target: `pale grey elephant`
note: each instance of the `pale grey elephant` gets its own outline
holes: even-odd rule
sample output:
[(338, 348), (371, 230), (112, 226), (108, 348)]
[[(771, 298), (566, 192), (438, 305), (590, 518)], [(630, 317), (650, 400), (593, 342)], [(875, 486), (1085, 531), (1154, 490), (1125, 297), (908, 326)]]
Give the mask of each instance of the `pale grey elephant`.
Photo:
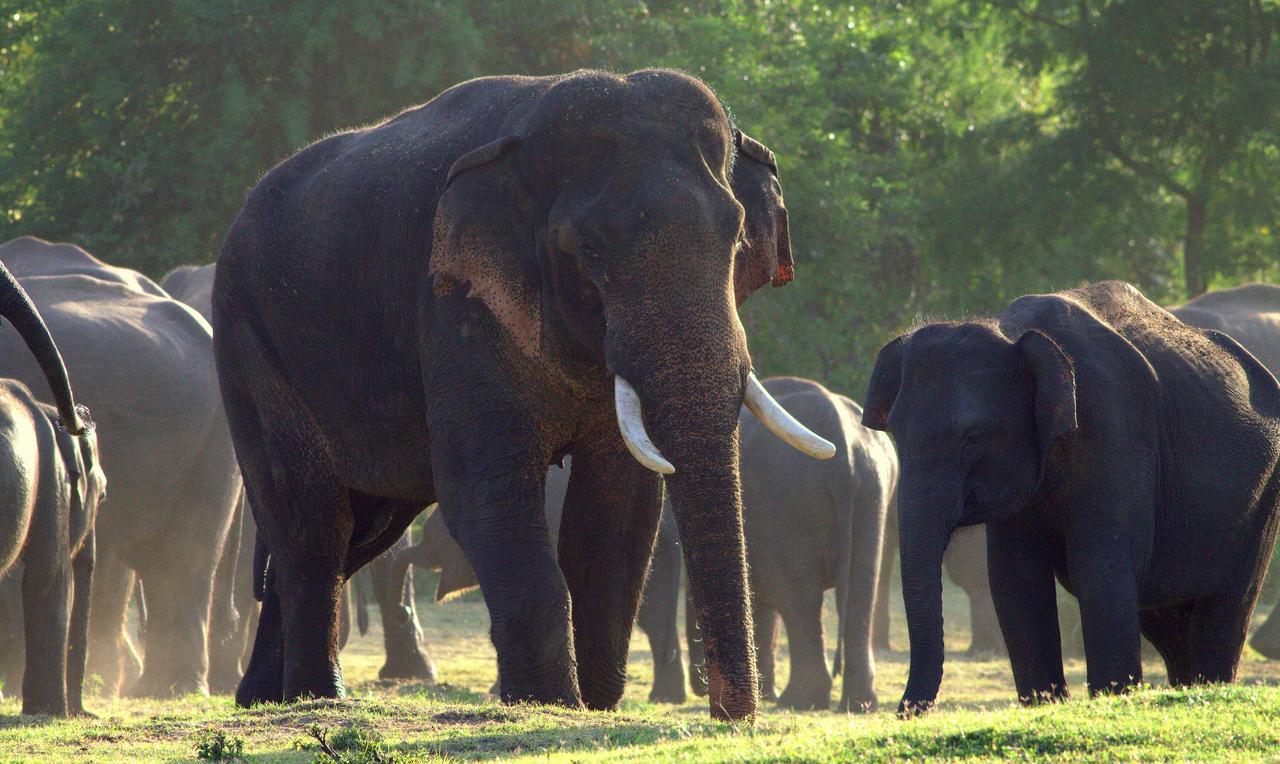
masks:
[[(1254, 356), (1274, 375), (1280, 378), (1280, 286), (1261, 283), (1254, 283), (1207, 293), (1169, 311), (1186, 323), (1201, 328), (1221, 331), (1232, 337)], [(1273, 606), (1267, 619), (1251, 638), (1250, 643), (1256, 650), (1271, 659), (1280, 659), (1280, 606)]]
[[(210, 633), (210, 687), (219, 692), (234, 692), (249, 657), (249, 635), (255, 632), (259, 606), (254, 593), (254, 557), (257, 529), (252, 512), (246, 507), (242, 496), (234, 523), (222, 551), (216, 575)], [(357, 574), (372, 580), (368, 585), (350, 584), (359, 593), (372, 589), (382, 622), (386, 660), (378, 675), (384, 679), (416, 679), (435, 682), (435, 666), (420, 643), (421, 630), (413, 601), (412, 577), (406, 577), (402, 587), (404, 594), (400, 600), (388, 599), (391, 554), (409, 545), (407, 536)], [(216, 265), (188, 265), (175, 269), (165, 276), (160, 285), (168, 294), (195, 309), (207, 320), (211, 320), (211, 297)], [(356, 609), (356, 621), (362, 635), (367, 630), (368, 622), (363, 596), (343, 598), (344, 610)], [(342, 637), (344, 644), (351, 624), (350, 614), (344, 611)]]
[[(205, 320), (139, 273), (107, 265), (78, 247), (23, 237), (0, 246), (0, 258), (29, 293), (61, 346), (81, 400), (92, 409), (99, 425), (102, 466), (111, 479), (111, 498), (102, 505), (97, 521), (98, 562), (93, 580), (89, 671), (100, 675), (109, 693), (119, 688), (125, 646), (125, 614), (135, 572), (145, 583), (149, 614), (144, 640), (146, 663), (130, 694), (161, 696), (207, 691), (207, 635), (214, 570), (242, 488), (213, 369), (211, 329)], [(43, 400), (51, 400), (47, 384), (11, 329), (0, 330), (0, 375), (22, 380)]]

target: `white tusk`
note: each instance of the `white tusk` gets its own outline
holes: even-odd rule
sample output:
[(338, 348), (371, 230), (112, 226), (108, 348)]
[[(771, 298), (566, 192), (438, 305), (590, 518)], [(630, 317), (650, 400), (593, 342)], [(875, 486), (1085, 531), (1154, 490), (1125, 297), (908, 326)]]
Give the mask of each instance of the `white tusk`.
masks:
[(823, 460), (832, 458), (837, 451), (834, 444), (812, 432), (788, 413), (765, 388), (753, 372), (748, 375), (743, 403), (768, 429), (782, 440), (796, 449), (815, 458)]
[(619, 428), (628, 449), (635, 459), (647, 468), (661, 475), (669, 475), (675, 472), (674, 466), (666, 459), (652, 442), (647, 434), (643, 420), (641, 402), (636, 389), (621, 376), (615, 376), (615, 409)]

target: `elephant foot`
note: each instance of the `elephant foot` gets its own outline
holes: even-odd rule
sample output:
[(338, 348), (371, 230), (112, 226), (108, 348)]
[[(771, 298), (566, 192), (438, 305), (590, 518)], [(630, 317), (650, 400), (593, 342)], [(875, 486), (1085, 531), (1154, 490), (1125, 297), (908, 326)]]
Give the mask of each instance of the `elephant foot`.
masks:
[(243, 708), (250, 708), (257, 705), (268, 703), (281, 703), (284, 699), (284, 694), (280, 673), (261, 672), (266, 675), (257, 675), (247, 672), (240, 682), (235, 694), (236, 706)]
[(214, 694), (223, 695), (233, 694), (237, 689), (241, 678), (241, 672), (237, 669), (223, 668), (216, 671), (211, 668), (208, 683), (209, 691)]
[(209, 687), (207, 682), (203, 679), (188, 677), (175, 678), (150, 675), (144, 670), (143, 674), (127, 693), (128, 697), (139, 698), (158, 698), (162, 699), (179, 697), (193, 694), (205, 696), (209, 695)]
[(837, 707), (837, 710), (844, 713), (872, 713), (878, 710), (878, 701), (874, 694), (857, 694), (855, 695), (842, 697)]
[(687, 699), (683, 674), (669, 678), (655, 677), (655, 681), (649, 696), (649, 701), (655, 703), (684, 704)]
[(435, 684), (437, 680), (436, 668), (422, 652), (416, 650), (411, 653), (405, 654), (388, 654), (386, 661), (379, 671), (379, 678), (384, 680), (401, 679), (419, 680), (431, 684)]
[(696, 697), (706, 697), (708, 693), (708, 686), (705, 678), (705, 674), (698, 670), (698, 667), (691, 667), (689, 678), (689, 689)]
[(825, 688), (796, 688), (789, 686), (777, 700), (778, 707), (801, 711), (824, 710), (830, 708), (830, 685)]

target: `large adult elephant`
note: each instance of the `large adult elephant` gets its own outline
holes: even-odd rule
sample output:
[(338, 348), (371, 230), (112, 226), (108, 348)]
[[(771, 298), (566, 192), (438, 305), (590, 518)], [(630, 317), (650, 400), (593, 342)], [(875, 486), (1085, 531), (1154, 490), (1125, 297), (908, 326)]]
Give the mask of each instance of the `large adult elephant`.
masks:
[[(334, 633), (340, 582), (389, 546), (419, 512), (435, 500), (477, 575), (490, 613), (505, 702), (530, 701), (613, 709), (622, 695), (629, 639), (661, 512), (661, 473), (665, 474), (707, 643), (712, 715), (722, 719), (754, 718), (758, 694), (747, 592), (737, 458), (737, 413), (744, 401), (799, 447), (828, 458), (835, 449), (788, 417), (754, 378), (736, 305), (762, 284), (792, 278), (786, 219), (771, 152), (734, 131), (714, 94), (702, 82), (677, 72), (651, 70), (620, 76), (592, 71), (544, 78), (508, 77), (472, 79), (380, 125), (325, 138), (272, 169), (250, 193), (220, 252), (214, 290), (215, 343), (222, 389), (251, 504), (271, 558), (255, 650), (236, 699), (242, 704), (343, 693)], [(556, 559), (542, 508), (546, 468), (565, 453), (575, 457)], [(739, 166), (757, 169), (770, 183), (750, 200), (731, 189), (736, 142)]]
[[(125, 612), (135, 573), (145, 582), (149, 613), (145, 637), (145, 667), (131, 692), (158, 696), (206, 691), (208, 661), (207, 636), (213, 575), (241, 485), (217, 387), (209, 325), (196, 313), (168, 296), (142, 274), (104, 264), (78, 247), (23, 237), (0, 246), (0, 259), (26, 289), (58, 339), (81, 399), (93, 409), (100, 428), (102, 464), (111, 481), (111, 499), (103, 504), (97, 520), (98, 561), (93, 581), (89, 671), (100, 674), (110, 690), (118, 683), (125, 640)], [(0, 375), (21, 379), (44, 401), (50, 394), (38, 367), (17, 350), (17, 336), (0, 335)]]
[(911, 669), (899, 712), (910, 716), (933, 705), (942, 675), (941, 563), (947, 542), (956, 527), (986, 523), (990, 584), (1020, 698), (1024, 703), (1065, 697), (1054, 575), (1080, 603), (1090, 693), (1120, 691), (1142, 682), (1140, 634), (1162, 653), (1172, 684), (1234, 680), (1248, 625), (1275, 539), (1280, 498), (1280, 384), (1255, 358), (1224, 333), (1190, 328), (1122, 282), (1105, 282), (1073, 290), (1020, 298), (993, 319), (927, 325), (890, 342), (879, 353), (867, 397), (864, 424), (893, 433), (904, 468), (899, 491), (903, 589), (911, 644)]
[[(686, 699), (684, 667), (679, 642), (677, 619), (681, 565), (681, 553), (677, 529), (670, 513), (664, 510), (660, 523), (651, 564), (636, 622), (649, 639), (654, 665), (654, 678), (649, 697), (650, 702), (683, 703)], [(435, 600), (442, 602), (480, 584), (461, 549), (449, 534), (441, 512), (435, 511), (425, 520), (419, 542), (396, 553), (389, 580), (397, 589), (391, 593), (391, 599), (399, 598), (403, 582), (412, 580), (407, 576), (409, 564), (439, 573)], [(553, 547), (558, 546), (559, 532), (571, 471), (572, 457), (566, 457), (563, 466), (552, 465), (548, 471), (545, 487), (545, 510)]]
[[(233, 693), (242, 675), (242, 660), (247, 658), (248, 637), (257, 622), (258, 609), (254, 589), (254, 552), (256, 545), (257, 529), (251, 512), (243, 511), (243, 497), (221, 555), (216, 575), (209, 641), (210, 647), (209, 685), (216, 691)], [(378, 674), (381, 679), (419, 679), (435, 682), (435, 667), (419, 643), (420, 628), (414, 607), (412, 579), (405, 579), (401, 587), (404, 596), (392, 600), (383, 595), (392, 587), (383, 583), (390, 574), (390, 555), (381, 555), (370, 564), (369, 576), (379, 583), (371, 586), (383, 625), (385, 661)], [(166, 274), (160, 286), (173, 297), (192, 307), (207, 320), (212, 319), (212, 294), (216, 265), (180, 267)], [(362, 610), (358, 615), (361, 624), (367, 621)], [(399, 542), (400, 546), (408, 546), (407, 538)]]
[[(1240, 343), (1276, 376), (1280, 378), (1280, 286), (1261, 283), (1254, 283), (1232, 288), (1206, 293), (1180, 306), (1170, 308), (1170, 312), (1186, 323), (1201, 328), (1222, 331)], [(1280, 606), (1273, 605), (1268, 618), (1253, 634), (1250, 644), (1263, 655), (1274, 660), (1280, 660)]]

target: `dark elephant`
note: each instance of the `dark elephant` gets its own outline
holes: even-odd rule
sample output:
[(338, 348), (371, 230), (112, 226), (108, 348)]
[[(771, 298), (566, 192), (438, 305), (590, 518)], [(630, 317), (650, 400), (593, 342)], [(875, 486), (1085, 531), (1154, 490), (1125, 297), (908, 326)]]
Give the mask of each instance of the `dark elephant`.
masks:
[[(1260, 283), (1253, 283), (1234, 288), (1206, 293), (1180, 306), (1170, 308), (1170, 312), (1186, 323), (1201, 328), (1221, 331), (1229, 335), (1249, 351), (1275, 375), (1280, 376), (1280, 286)], [(1268, 618), (1253, 634), (1250, 643), (1258, 652), (1273, 660), (1280, 660), (1280, 606), (1273, 605)]]
[[(216, 692), (234, 692), (242, 675), (242, 663), (248, 660), (248, 636), (257, 622), (258, 606), (254, 593), (254, 571), (253, 558), (257, 534), (252, 513), (244, 511), (242, 495), (231, 530), (221, 553), (216, 575), (209, 639), (210, 658), (209, 685)], [(373, 590), (382, 622), (386, 658), (379, 672), (381, 679), (418, 679), (435, 682), (435, 666), (419, 644), (420, 629), (413, 603), (412, 580), (404, 581), (404, 599), (391, 601), (380, 594), (389, 587), (381, 585), (390, 573), (390, 558), (386, 555), (377, 557), (362, 575), (377, 580), (367, 587)], [(160, 285), (170, 295), (195, 309), (207, 320), (211, 319), (215, 265), (179, 267), (165, 276)], [(362, 635), (366, 631), (368, 620), (361, 598), (359, 611)], [(407, 537), (397, 543), (397, 547), (409, 545)]]
[[(650, 702), (681, 703), (686, 701), (685, 677), (677, 627), (677, 612), (681, 566), (678, 532), (670, 512), (663, 511), (651, 564), (636, 622), (648, 637), (654, 662), (654, 680), (649, 696)], [(420, 541), (396, 554), (390, 582), (395, 586), (405, 579), (409, 564), (428, 570), (440, 570), (436, 594), (437, 601), (443, 601), (480, 584), (461, 549), (449, 534), (441, 512), (435, 511), (425, 520)], [(553, 546), (558, 546), (559, 530), (569, 481), (572, 459), (566, 456), (563, 467), (552, 465), (548, 471), (545, 487), (545, 511)]]
[(1247, 628), (1275, 539), (1280, 489), (1280, 384), (1256, 359), (1225, 334), (1188, 327), (1125, 283), (1105, 282), (1073, 290), (1019, 298), (993, 319), (926, 325), (889, 343), (880, 351), (868, 393), (864, 423), (893, 433), (904, 469), (899, 491), (902, 581), (911, 645), (911, 670), (899, 712), (909, 716), (933, 705), (942, 675), (941, 563), (948, 540), (956, 527), (987, 524), (989, 581), (1020, 698), (1024, 703), (1066, 697), (1054, 576), (1080, 603), (1090, 693), (1121, 691), (1143, 681), (1139, 638), (1144, 634), (1162, 654), (1172, 684), (1234, 680)]
[[(980, 526), (958, 529), (949, 543), (944, 558), (944, 568), (951, 581), (964, 591), (970, 603), (970, 628), (971, 640), (966, 654), (974, 656), (1006, 653), (995, 612), (987, 575), (986, 530)], [(896, 512), (891, 512), (887, 521), (873, 628), (873, 646), (878, 650), (892, 650), (890, 641), (892, 573), (899, 543)]]
[[(97, 556), (91, 600), (89, 672), (100, 674), (109, 693), (117, 688), (126, 654), (125, 613), (136, 573), (145, 583), (149, 615), (146, 627), (144, 668), (131, 693), (160, 696), (207, 691), (207, 636), (213, 576), (221, 546), (231, 523), (241, 483), (217, 387), (209, 325), (195, 311), (172, 299), (143, 275), (105, 264), (78, 247), (23, 237), (0, 246), (0, 257), (31, 296), (56, 336), (77, 384), (77, 396), (92, 408), (100, 428), (101, 463), (112, 481), (112, 499), (102, 506), (96, 525)], [(43, 400), (50, 395), (40, 370), (15, 349), (19, 340), (13, 333), (0, 336), (0, 375), (21, 379)]]
[[(892, 508), (898, 469), (896, 454), (887, 436), (861, 426), (862, 409), (854, 402), (806, 378), (780, 377), (763, 381), (769, 392), (801, 421), (836, 444), (837, 456), (829, 462), (811, 461), (780, 445), (759, 423), (745, 416), (741, 423), (741, 466), (745, 532), (762, 695), (786, 707), (802, 709), (828, 708), (833, 678), (827, 663), (821, 615), (825, 590), (835, 588), (839, 622), (836, 669), (845, 675), (839, 709), (846, 711), (868, 711), (876, 709), (874, 656), (870, 642), (886, 516)], [(774, 664), (779, 616), (786, 627), (791, 661), (790, 683), (779, 697), (775, 692)], [(692, 686), (701, 695), (701, 630), (691, 621), (687, 627), (690, 643)]]
[(0, 574), (20, 581), (20, 595), (0, 601), (5, 623), (21, 623), (25, 648), (24, 671), (8, 664), (5, 679), (7, 685), (22, 687), (23, 713), (62, 716), (83, 714), (82, 693), (88, 634), (89, 602), (95, 558), (94, 524), (98, 506), (106, 492), (106, 480), (99, 462), (97, 439), (87, 408), (77, 406), (62, 356), (35, 306), (9, 271), (0, 265), (0, 316), (8, 320), (34, 359), (55, 405), (41, 404), (23, 382), (0, 378)]
[[(334, 633), (340, 582), (391, 545), (421, 510), (435, 501), (481, 582), (499, 660), (503, 699), (613, 709), (622, 695), (629, 640), (657, 530), (664, 473), (707, 641), (712, 715), (722, 719), (754, 718), (758, 691), (748, 603), (737, 462), (738, 409), (745, 402), (801, 449), (826, 457), (835, 449), (788, 417), (755, 380), (736, 308), (756, 287), (792, 278), (785, 214), (771, 152), (734, 132), (716, 96), (698, 80), (671, 71), (644, 71), (625, 76), (585, 71), (563, 76), (483, 78), (466, 82), (382, 124), (322, 139), (271, 170), (250, 193), (220, 252), (214, 288), (215, 345), (223, 395), (259, 532), (271, 554), (254, 654), (236, 698), (242, 704), (343, 693)], [(556, 555), (552, 550), (542, 502), (546, 468), (567, 453), (575, 458)]]

